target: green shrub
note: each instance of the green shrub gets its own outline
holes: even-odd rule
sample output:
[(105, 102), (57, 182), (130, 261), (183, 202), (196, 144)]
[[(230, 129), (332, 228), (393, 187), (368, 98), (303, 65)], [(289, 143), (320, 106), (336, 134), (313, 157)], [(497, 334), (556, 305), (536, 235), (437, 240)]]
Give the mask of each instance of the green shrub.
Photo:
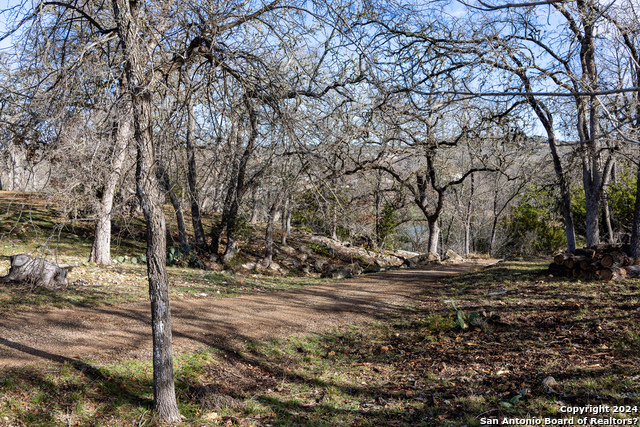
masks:
[(510, 213), (502, 225), (506, 229), (508, 240), (503, 250), (504, 255), (526, 255), (549, 254), (565, 247), (566, 243), (563, 223), (551, 201), (555, 200), (552, 194), (534, 185), (526, 191), (519, 204), (512, 208)]
[(178, 266), (187, 266), (195, 268), (204, 268), (204, 264), (202, 262), (197, 256), (197, 254), (191, 251), (191, 247), (188, 245), (182, 245), (178, 246), (174, 246), (167, 248), (166, 263), (169, 266), (177, 265)]

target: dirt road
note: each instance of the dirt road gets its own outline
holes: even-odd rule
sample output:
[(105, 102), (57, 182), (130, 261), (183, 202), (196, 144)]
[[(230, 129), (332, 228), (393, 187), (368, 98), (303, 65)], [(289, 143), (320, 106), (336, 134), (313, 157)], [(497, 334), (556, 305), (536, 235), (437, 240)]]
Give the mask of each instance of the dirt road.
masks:
[[(389, 312), (412, 305), (417, 296), (436, 281), (479, 266), (479, 264), (460, 264), (437, 267), (429, 270), (400, 270), (288, 291), (248, 295), (234, 298), (182, 300), (171, 302), (174, 353), (214, 347), (232, 347), (236, 341), (258, 340), (283, 337), (297, 333), (323, 331), (339, 325), (359, 323), (377, 318)], [(0, 368), (74, 360), (91, 360), (95, 363), (105, 363), (123, 359), (151, 359), (150, 304), (143, 302), (117, 306), (65, 309), (37, 312), (10, 313), (0, 320)]]

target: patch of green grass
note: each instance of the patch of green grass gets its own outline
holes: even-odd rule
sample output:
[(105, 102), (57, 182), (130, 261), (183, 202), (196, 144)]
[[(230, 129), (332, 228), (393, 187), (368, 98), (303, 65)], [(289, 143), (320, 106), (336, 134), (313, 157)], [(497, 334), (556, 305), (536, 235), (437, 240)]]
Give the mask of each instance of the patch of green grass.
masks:
[[(145, 250), (145, 228), (143, 219), (138, 217), (116, 218), (118, 225), (112, 238), (112, 258), (123, 260), (109, 267), (99, 266), (87, 262), (92, 244), (92, 222), (70, 222), (37, 194), (0, 192), (0, 260), (0, 275), (7, 274), (9, 267), (9, 256), (18, 253), (29, 253), (62, 264), (68, 264), (74, 267), (68, 276), (69, 287), (56, 290), (36, 289), (16, 284), (0, 284), (0, 311), (57, 308), (70, 308), (76, 306), (99, 306), (146, 300), (148, 295), (146, 266), (139, 262), (133, 264), (132, 259), (141, 260)], [(216, 272), (178, 266), (168, 267), (171, 298), (175, 300), (187, 298), (217, 298), (249, 293), (291, 289), (322, 283), (327, 280), (312, 277), (278, 277), (268, 274), (245, 274), (241, 268), (237, 274), (229, 272)], [(169, 221), (170, 235), (178, 234), (174, 223)], [(246, 261), (239, 255), (235, 261), (238, 265)], [(172, 214), (167, 206), (167, 215)], [(177, 242), (170, 242), (174, 247)]]
[(306, 246), (313, 250), (316, 254), (329, 258), (333, 258), (334, 256), (333, 251), (332, 253), (331, 249), (326, 246), (320, 244), (312, 243), (305, 243), (305, 247)]

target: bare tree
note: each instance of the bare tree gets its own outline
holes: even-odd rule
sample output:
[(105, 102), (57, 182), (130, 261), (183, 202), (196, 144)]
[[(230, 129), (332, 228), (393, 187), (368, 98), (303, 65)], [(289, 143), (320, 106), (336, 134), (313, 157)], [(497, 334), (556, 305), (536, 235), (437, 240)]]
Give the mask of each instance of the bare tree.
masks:
[(114, 198), (116, 187), (121, 176), (123, 166), (127, 152), (128, 143), (132, 136), (132, 112), (131, 99), (126, 91), (127, 83), (125, 81), (120, 83), (120, 92), (121, 96), (116, 106), (116, 117), (114, 141), (111, 169), (107, 174), (99, 209), (89, 261), (105, 265), (111, 265), (111, 222)]

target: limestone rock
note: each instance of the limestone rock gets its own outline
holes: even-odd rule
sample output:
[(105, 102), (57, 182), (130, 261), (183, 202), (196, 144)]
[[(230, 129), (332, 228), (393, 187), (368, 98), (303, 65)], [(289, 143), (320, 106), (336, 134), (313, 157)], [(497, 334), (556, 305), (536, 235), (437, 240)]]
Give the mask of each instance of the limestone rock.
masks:
[(331, 266), (328, 271), (324, 272), (321, 276), (322, 278), (341, 279), (353, 277), (350, 271), (345, 268), (340, 268), (338, 269)]
[(294, 255), (296, 251), (295, 249), (289, 246), (280, 246), (279, 249), (280, 251), (285, 253), (288, 255)]
[(361, 266), (357, 263), (353, 263), (343, 267), (343, 269), (349, 272), (351, 276), (356, 276), (362, 274), (363, 270)]
[(300, 246), (299, 249), (299, 251), (303, 253), (303, 254), (312, 255), (315, 253), (312, 249), (307, 246)]
[(323, 259), (316, 259), (314, 263), (314, 268), (316, 272), (321, 273), (322, 273), (324, 265), (328, 262)]
[(459, 263), (464, 262), (464, 258), (452, 250), (447, 250), (446, 254), (445, 252), (444, 260), (451, 263)]
[(410, 268), (414, 268), (431, 264), (437, 264), (441, 262), (440, 256), (436, 253), (429, 253), (427, 254), (423, 254), (404, 260), (403, 264)]

